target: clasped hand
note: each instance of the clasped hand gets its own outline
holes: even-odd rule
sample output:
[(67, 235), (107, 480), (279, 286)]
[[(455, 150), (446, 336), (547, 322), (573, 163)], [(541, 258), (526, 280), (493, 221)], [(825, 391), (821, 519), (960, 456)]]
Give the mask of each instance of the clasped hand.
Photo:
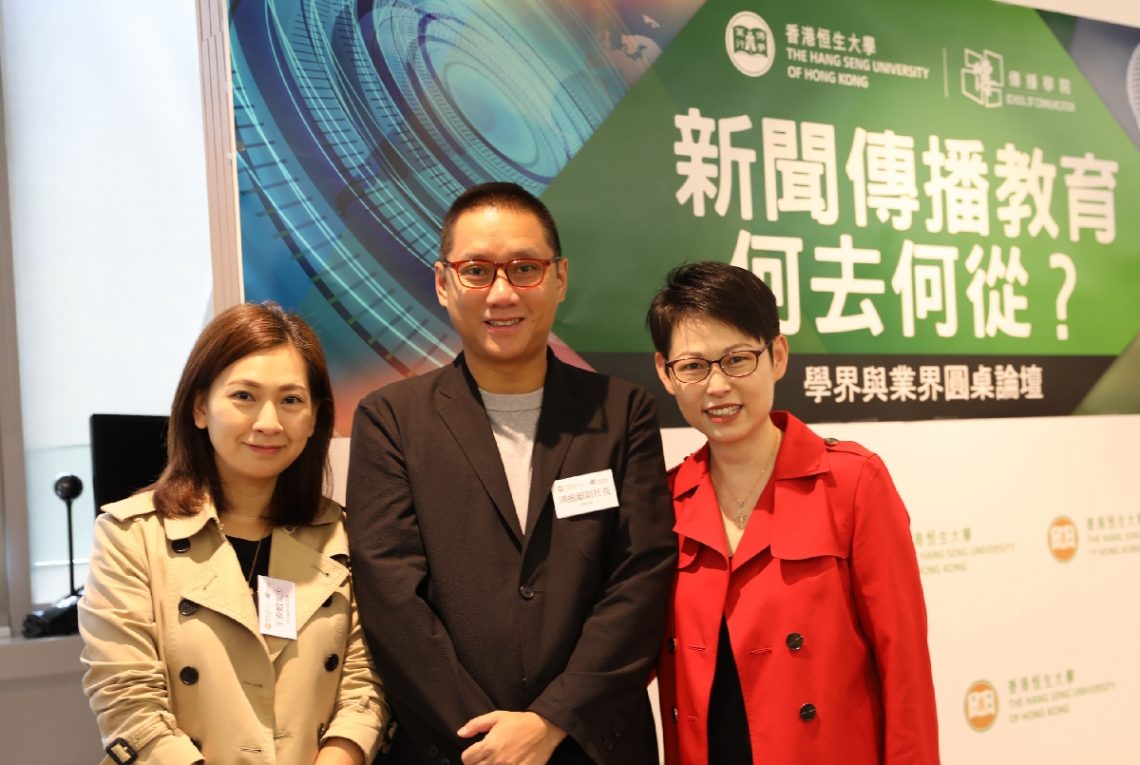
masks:
[(534, 712), (513, 712), (497, 710), (468, 720), (456, 733), (461, 738), (471, 738), (481, 734), (486, 734), (483, 739), (466, 749), (462, 755), (463, 765), (546, 765), (558, 745), (566, 736), (566, 732)]

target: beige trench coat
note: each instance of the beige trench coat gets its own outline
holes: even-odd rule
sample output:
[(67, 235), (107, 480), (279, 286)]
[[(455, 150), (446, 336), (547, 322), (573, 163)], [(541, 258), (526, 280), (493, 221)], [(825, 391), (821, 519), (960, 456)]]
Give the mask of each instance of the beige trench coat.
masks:
[(139, 765), (196, 763), (312, 765), (322, 741), (335, 736), (356, 742), (370, 762), (382, 742), (391, 715), (360, 630), (347, 562), (348, 549), (341, 508), (327, 499), (313, 525), (273, 529), (268, 575), (296, 583), (297, 640), (261, 635), (255, 605), (232, 546), (226, 540), (214, 508), (208, 504), (196, 516), (167, 519), (155, 513), (149, 492), (106, 506), (96, 523), (89, 575), (78, 611), (83, 640), (84, 688), (97, 718), (104, 744), (124, 763), (134, 749)]

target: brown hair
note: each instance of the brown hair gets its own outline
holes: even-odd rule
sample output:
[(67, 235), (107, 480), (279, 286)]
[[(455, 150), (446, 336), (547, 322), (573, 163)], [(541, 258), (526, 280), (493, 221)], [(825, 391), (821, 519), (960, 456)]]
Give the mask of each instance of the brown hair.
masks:
[(287, 312), (274, 302), (236, 305), (219, 314), (205, 327), (190, 353), (175, 394), (167, 432), (167, 465), (154, 486), (154, 506), (165, 517), (190, 516), (199, 512), (205, 499), (210, 499), (220, 514), (225, 509), (226, 501), (208, 432), (195, 426), (194, 411), (197, 398), (206, 396), (215, 379), (230, 365), (250, 355), (288, 344), (297, 349), (305, 365), (316, 426), (300, 455), (279, 475), (268, 511), (271, 525), (298, 525), (311, 522), (319, 511), (327, 469), (327, 453), (333, 430), (334, 414), (331, 386), (323, 350), (312, 328), (301, 318)]
[(561, 244), (556, 224), (548, 208), (535, 196), (517, 184), (506, 182), (489, 182), (472, 187), (460, 194), (453, 202), (443, 219), (441, 227), (439, 260), (445, 262), (453, 244), (454, 228), (460, 216), (467, 212), (490, 207), (531, 213), (538, 219), (544, 231), (547, 243), (556, 257), (561, 256)]

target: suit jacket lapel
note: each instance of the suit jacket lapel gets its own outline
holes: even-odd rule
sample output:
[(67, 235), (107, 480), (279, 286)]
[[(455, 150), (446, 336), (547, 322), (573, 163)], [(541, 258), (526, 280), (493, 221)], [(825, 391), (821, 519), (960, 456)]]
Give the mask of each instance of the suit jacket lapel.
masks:
[(512, 532), (518, 545), (522, 544), (522, 533), (500, 454), (474, 380), (470, 378), (463, 364), (461, 355), (441, 382), (437, 394), (439, 417), (464, 453), (505, 524)]
[(532, 473), (528, 507), (526, 536), (529, 537), (546, 505), (553, 483), (557, 477), (573, 438), (573, 434), (581, 429), (579, 422), (584, 404), (583, 398), (565, 373), (565, 365), (548, 350), (548, 370), (544, 386), (543, 402), (536, 433), (532, 459)]

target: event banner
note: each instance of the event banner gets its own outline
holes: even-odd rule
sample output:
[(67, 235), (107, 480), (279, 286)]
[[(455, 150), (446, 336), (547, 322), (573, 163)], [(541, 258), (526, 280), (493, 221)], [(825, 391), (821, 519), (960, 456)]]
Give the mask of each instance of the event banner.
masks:
[(1140, 31), (980, 0), (825, 2), (625, 2), (415, 3), (244, 0), (230, 5), (245, 297), (275, 299), (313, 318), (330, 355), (344, 433), (355, 401), (373, 387), (448, 363), (459, 347), (432, 289), (439, 221), (454, 195), (479, 181), (512, 180), (540, 195), (558, 219), (570, 268), (570, 293), (555, 326), (560, 355), (658, 389), (644, 320), (647, 304), (669, 270), (681, 262), (708, 259), (734, 263), (762, 276), (777, 296), (793, 357), (776, 402), (809, 420), (914, 419), (1140, 411), (1140, 303), (1133, 294), (1140, 281)]

